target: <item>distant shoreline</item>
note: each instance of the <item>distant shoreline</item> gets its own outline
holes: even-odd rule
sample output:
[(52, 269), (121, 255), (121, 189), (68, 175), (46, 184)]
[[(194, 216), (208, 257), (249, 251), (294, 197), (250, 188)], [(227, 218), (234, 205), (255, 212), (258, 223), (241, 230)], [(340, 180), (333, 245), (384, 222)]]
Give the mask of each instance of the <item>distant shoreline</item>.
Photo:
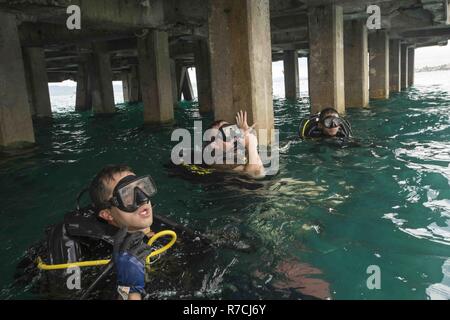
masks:
[(450, 70), (450, 64), (446, 64), (446, 65), (433, 66), (433, 67), (426, 66), (422, 68), (416, 69), (415, 72), (424, 72), (441, 71), (446, 71)]

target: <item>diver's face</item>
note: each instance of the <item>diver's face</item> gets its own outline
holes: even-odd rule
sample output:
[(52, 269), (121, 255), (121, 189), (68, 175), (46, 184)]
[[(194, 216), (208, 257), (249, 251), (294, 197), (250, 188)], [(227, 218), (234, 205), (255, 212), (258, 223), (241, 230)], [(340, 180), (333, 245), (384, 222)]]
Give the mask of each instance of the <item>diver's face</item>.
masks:
[[(222, 151), (227, 151), (235, 146), (233, 142), (225, 141), (221, 139), (217, 139), (215, 142), (215, 146), (217, 146), (217, 150), (218, 149)], [(211, 128), (213, 130), (212, 132), (212, 136), (221, 137), (222, 137), (222, 135), (219, 129), (223, 126), (228, 125), (229, 123), (224, 121), (219, 124), (218, 125)]]
[[(327, 136), (331, 137), (335, 137), (337, 134), (339, 130), (340, 126), (330, 128), (324, 127), (326, 126), (321, 123), (319, 123), (319, 126), (324, 134)], [(334, 117), (339, 118), (339, 116), (338, 114), (330, 113), (325, 115), (325, 120), (330, 117)]]
[[(136, 211), (132, 212), (127, 212), (123, 211), (116, 207), (112, 207), (109, 209), (104, 210), (109, 212), (110, 217), (106, 219), (111, 223), (119, 227), (127, 227), (131, 231), (142, 230), (147, 228), (151, 226), (153, 222), (153, 215), (151, 203), (150, 201), (148, 204), (144, 204), (139, 207)], [(113, 191), (116, 186), (121, 179), (125, 177), (131, 175), (135, 174), (132, 172), (126, 171), (114, 175), (112, 180), (111, 180), (106, 184), (109, 191), (109, 199), (112, 197)]]

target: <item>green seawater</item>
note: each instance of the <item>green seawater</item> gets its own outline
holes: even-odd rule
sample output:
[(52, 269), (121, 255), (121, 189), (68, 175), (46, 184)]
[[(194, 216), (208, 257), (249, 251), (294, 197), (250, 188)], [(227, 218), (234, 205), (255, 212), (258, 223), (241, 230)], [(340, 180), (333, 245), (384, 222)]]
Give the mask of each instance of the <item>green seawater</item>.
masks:
[[(274, 99), (275, 125), (280, 131), (280, 167), (277, 175), (256, 183), (226, 183), (175, 175), (166, 168), (172, 147), (171, 132), (178, 127), (193, 130), (194, 120), (202, 120), (204, 129), (213, 118), (199, 115), (196, 103), (181, 102), (176, 109), (176, 125), (160, 128), (142, 126), (142, 104), (118, 105), (118, 113), (115, 117), (95, 118), (89, 113), (78, 113), (65, 109), (55, 114), (52, 123), (35, 123), (37, 147), (30, 151), (12, 155), (3, 155), (0, 160), (0, 298), (43, 298), (31, 292), (31, 286), (12, 287), (15, 267), (28, 247), (43, 237), (45, 226), (60, 221), (67, 211), (74, 209), (76, 195), (100, 168), (109, 163), (127, 163), (139, 174), (151, 174), (159, 187), (153, 202), (157, 212), (216, 239), (219, 254), (212, 263), (216, 271), (207, 282), (208, 294), (200, 297), (219, 298), (275, 298), (330, 297), (334, 299), (405, 299), (450, 298), (450, 86), (430, 85), (415, 86), (387, 100), (372, 102), (369, 108), (347, 110), (347, 116), (362, 147), (340, 148), (332, 145), (294, 139), (300, 119), (309, 114), (309, 102), (306, 97), (292, 103), (281, 99)], [(368, 289), (368, 266), (377, 266), (381, 272), (380, 289)], [(240, 250), (227, 242), (250, 244), (252, 250)]]

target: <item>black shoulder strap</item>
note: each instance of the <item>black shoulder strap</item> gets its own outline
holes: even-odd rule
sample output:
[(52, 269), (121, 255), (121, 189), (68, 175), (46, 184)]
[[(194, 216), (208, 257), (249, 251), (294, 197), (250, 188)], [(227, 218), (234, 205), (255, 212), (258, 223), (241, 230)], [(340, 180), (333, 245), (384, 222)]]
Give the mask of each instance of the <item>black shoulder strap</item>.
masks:
[(113, 235), (117, 232), (117, 228), (103, 221), (98, 218), (97, 214), (93, 208), (89, 206), (85, 208), (71, 212), (66, 215), (64, 219), (64, 224), (68, 234), (71, 236), (83, 237), (102, 240), (108, 243), (113, 244)]
[(307, 138), (308, 136), (308, 134), (314, 126), (317, 126), (319, 119), (319, 114), (314, 114), (306, 118), (302, 119), (299, 129), (299, 134), (301, 138)]
[(341, 127), (343, 132), (346, 138), (347, 137), (352, 137), (353, 135), (352, 129), (350, 124), (347, 120), (343, 119), (342, 119), (343, 121)]

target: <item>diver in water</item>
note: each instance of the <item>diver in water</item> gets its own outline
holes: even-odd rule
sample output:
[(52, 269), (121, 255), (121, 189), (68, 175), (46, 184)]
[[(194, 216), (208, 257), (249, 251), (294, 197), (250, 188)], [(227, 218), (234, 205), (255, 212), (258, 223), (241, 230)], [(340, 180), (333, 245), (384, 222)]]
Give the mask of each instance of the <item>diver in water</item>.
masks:
[(351, 138), (353, 134), (349, 122), (342, 118), (336, 110), (332, 108), (326, 108), (319, 113), (313, 115), (307, 119), (303, 119), (300, 126), (299, 131), (301, 138)]
[[(75, 210), (65, 215), (63, 222), (50, 227), (47, 231), (47, 241), (37, 253), (41, 262), (50, 267), (63, 264), (91, 260), (111, 259), (102, 273), (83, 294), (83, 298), (87, 296), (88, 292), (99, 283), (100, 277), (103, 277), (113, 269), (116, 281), (112, 291), (111, 281), (106, 281), (109, 290), (102, 289), (101, 292), (108, 291), (108, 298), (120, 298), (126, 300), (139, 300), (144, 298), (146, 282), (146, 258), (153, 250), (147, 243), (159, 228), (166, 227), (176, 230), (179, 235), (178, 247), (180, 241), (187, 246), (204, 248), (205, 240), (192, 231), (165, 218), (153, 214), (151, 198), (156, 192), (156, 187), (150, 175), (136, 176), (130, 167), (123, 165), (109, 165), (104, 168), (95, 176), (90, 185), (89, 192), (92, 204), (85, 208)], [(50, 271), (43, 271), (42, 275), (48, 278), (49, 287), (55, 288), (59, 297), (61, 291), (67, 292), (68, 272), (64, 271), (43, 268), (38, 265), (38, 269)], [(166, 284), (173, 287), (180, 287), (179, 279), (169, 279)], [(153, 279), (151, 285), (162, 282), (162, 277)], [(83, 270), (83, 282), (90, 274)], [(111, 297), (110, 291), (117, 292)], [(164, 277), (164, 271), (158, 274)], [(172, 264), (178, 265), (179, 261)]]
[(359, 147), (363, 145), (354, 139), (352, 129), (349, 122), (338, 114), (338, 112), (332, 108), (326, 108), (319, 113), (313, 115), (306, 119), (303, 119), (300, 125), (299, 130), (300, 138), (305, 139), (309, 138), (321, 141), (331, 146), (340, 148), (349, 147)]
[(247, 122), (247, 112), (239, 111), (236, 115), (236, 125), (223, 120), (218, 120), (212, 123), (204, 133), (204, 137), (207, 142), (192, 149), (184, 149), (180, 152), (178, 161), (170, 160), (166, 167), (169, 171), (169, 176), (180, 176), (192, 181), (194, 180), (203, 183), (210, 183), (216, 185), (226, 181), (227, 184), (236, 182), (245, 184), (250, 181), (256, 183), (256, 179), (265, 177), (266, 171), (258, 151), (258, 140), (253, 130), (254, 124), (250, 127)]
[(265, 176), (265, 170), (262, 161), (258, 152), (258, 140), (253, 130), (255, 124), (249, 126), (247, 122), (247, 112), (239, 111), (236, 115), (236, 124), (231, 124), (225, 121), (221, 120), (216, 121), (210, 126), (209, 131), (211, 137), (214, 137), (211, 142), (205, 145), (204, 149), (204, 153), (213, 155), (214, 160), (207, 163), (209, 167), (222, 171), (230, 171), (244, 174), (253, 178), (261, 178)]
[(150, 199), (156, 192), (156, 188), (150, 176), (137, 177), (128, 166), (108, 166), (100, 171), (93, 179), (89, 191), (94, 206), (98, 211), (98, 217), (104, 220), (110, 225), (122, 229), (114, 236), (114, 246), (113, 259), (117, 277), (118, 291), (123, 299), (139, 300), (144, 292), (145, 280), (144, 259), (150, 252), (150, 247), (143, 242), (144, 237), (150, 238), (153, 234), (150, 228), (153, 222), (153, 212)]

